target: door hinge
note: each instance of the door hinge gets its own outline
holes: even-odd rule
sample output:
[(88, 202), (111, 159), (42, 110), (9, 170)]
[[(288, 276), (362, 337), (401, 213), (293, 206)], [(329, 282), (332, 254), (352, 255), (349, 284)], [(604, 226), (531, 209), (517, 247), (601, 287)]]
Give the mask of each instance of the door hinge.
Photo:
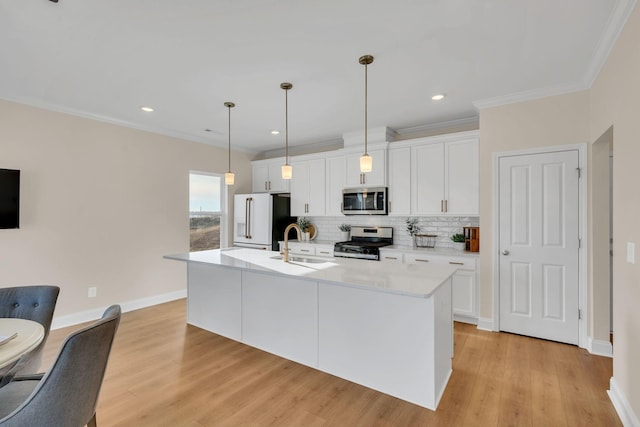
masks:
[(576, 168), (577, 173), (578, 175), (578, 179), (582, 178), (581, 177), (581, 168)]
[(578, 319), (581, 320), (582, 318), (582, 311), (580, 308), (578, 311)]

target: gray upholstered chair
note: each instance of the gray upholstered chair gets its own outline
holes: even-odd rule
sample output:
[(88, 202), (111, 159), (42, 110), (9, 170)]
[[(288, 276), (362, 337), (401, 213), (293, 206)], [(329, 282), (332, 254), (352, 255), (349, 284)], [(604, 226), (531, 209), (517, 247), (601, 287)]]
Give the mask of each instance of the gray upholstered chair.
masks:
[(49, 333), (56, 304), (60, 289), (56, 286), (28, 286), (0, 288), (0, 318), (17, 318), (30, 320), (38, 322), (44, 327), (45, 335), (42, 342), (33, 350), (21, 358), (19, 362), (11, 368), (0, 372), (0, 386), (8, 381), (15, 374), (29, 374), (39, 372), (43, 348)]
[(86, 327), (70, 334), (63, 343), (56, 360), (49, 371), (44, 374), (21, 377), (15, 377), (12, 382), (0, 389), (0, 427), (32, 426), (47, 427), (65, 427), (96, 426), (96, 407), (110, 352), (121, 315), (120, 305), (113, 305), (107, 309), (101, 319)]

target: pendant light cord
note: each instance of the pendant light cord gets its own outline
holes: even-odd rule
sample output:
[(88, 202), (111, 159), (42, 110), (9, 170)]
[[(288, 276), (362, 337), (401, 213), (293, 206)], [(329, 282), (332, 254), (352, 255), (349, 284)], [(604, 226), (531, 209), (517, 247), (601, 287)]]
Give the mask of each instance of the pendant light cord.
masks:
[(285, 164), (288, 165), (288, 89), (285, 89), (285, 139), (286, 143), (285, 148)]
[(230, 115), (231, 107), (229, 104), (228, 109), (228, 172), (231, 172), (230, 164), (231, 152), (230, 153), (231, 148), (230, 143), (231, 138), (230, 136), (231, 124)]
[(364, 132), (365, 146), (365, 155), (368, 155), (368, 65), (369, 64), (365, 63), (365, 122), (364, 126), (365, 126)]

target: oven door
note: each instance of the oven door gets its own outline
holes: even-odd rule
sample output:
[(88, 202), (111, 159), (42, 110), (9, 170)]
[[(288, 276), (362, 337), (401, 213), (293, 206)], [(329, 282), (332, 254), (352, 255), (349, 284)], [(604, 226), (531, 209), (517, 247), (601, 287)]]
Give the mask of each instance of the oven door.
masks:
[(343, 189), (342, 213), (345, 215), (388, 215), (387, 204), (387, 188), (383, 187), (370, 188)]

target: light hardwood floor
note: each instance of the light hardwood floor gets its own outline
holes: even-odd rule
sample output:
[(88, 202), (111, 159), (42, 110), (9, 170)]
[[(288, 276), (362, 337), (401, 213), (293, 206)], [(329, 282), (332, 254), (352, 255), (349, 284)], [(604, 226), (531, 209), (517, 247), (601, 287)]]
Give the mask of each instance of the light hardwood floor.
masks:
[[(97, 418), (99, 427), (119, 426), (433, 426), (621, 426), (620, 421), (606, 393), (612, 372), (612, 359), (590, 355), (586, 350), (572, 346), (509, 334), (478, 331), (475, 326), (456, 323), (454, 371), (438, 409), (434, 412), (244, 345), (186, 324), (186, 301), (181, 300), (124, 314), (112, 352), (98, 407)], [(63, 338), (77, 327), (52, 331), (46, 346), (43, 366), (47, 367), (54, 360)]]

